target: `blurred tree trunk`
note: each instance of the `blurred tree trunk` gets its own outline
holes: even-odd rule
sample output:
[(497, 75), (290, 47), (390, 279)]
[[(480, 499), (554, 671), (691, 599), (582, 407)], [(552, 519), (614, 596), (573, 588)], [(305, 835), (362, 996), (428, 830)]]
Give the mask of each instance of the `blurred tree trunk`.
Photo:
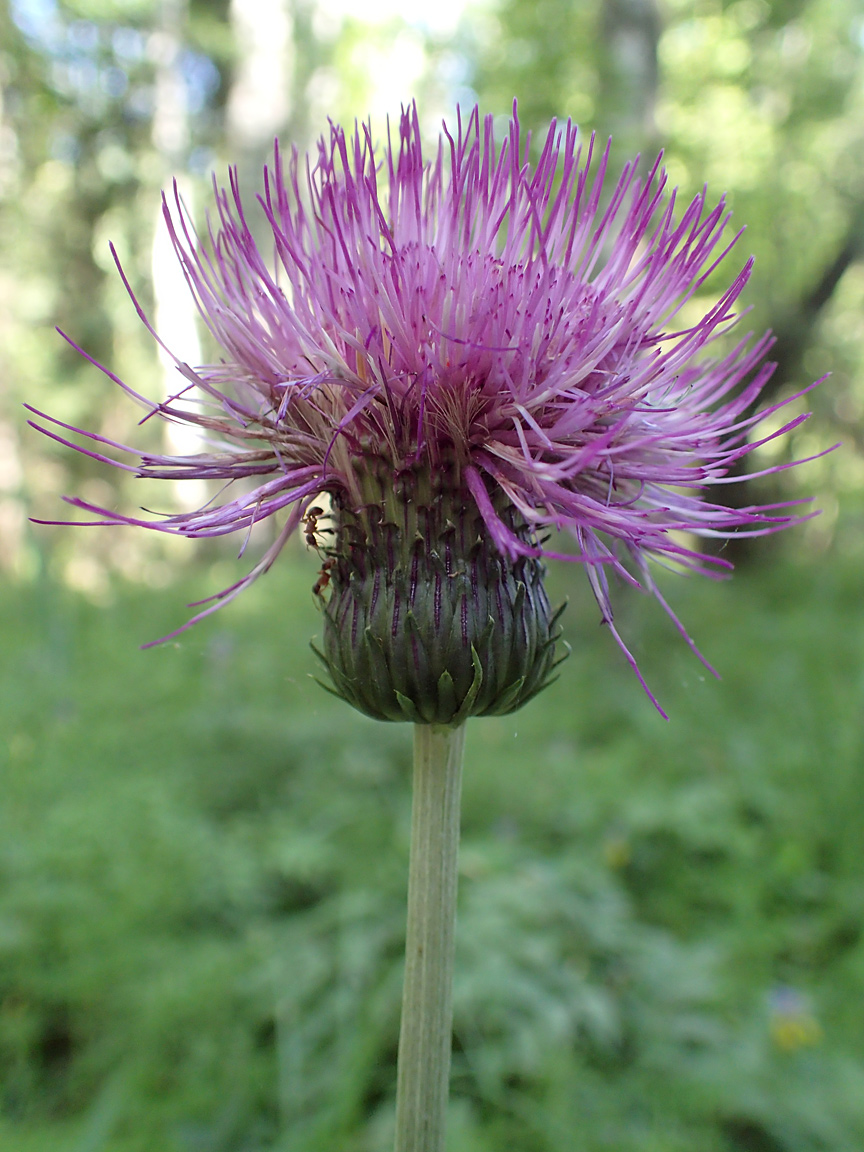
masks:
[(630, 155), (641, 152), (643, 168), (653, 162), (659, 139), (655, 113), (659, 82), (658, 49), (662, 24), (656, 0), (607, 0), (602, 5), (598, 113), (598, 121), (604, 135), (611, 135), (618, 151)]
[(226, 135), (232, 161), (238, 165), (243, 183), (254, 178), (256, 189), (260, 183), (259, 170), (272, 147), (274, 139), (287, 125), (292, 112), (294, 68), (294, 23), (290, 0), (230, 0), (230, 20), (237, 52), (232, 82), (226, 106)]
[[(188, 213), (194, 217), (193, 186), (187, 174), (190, 132), (187, 92), (182, 70), (182, 55), (188, 15), (188, 0), (161, 0), (158, 30), (153, 38), (156, 67), (152, 140), (161, 161), (161, 172), (169, 207), (176, 212), (171, 184), (175, 182)], [(155, 326), (168, 351), (160, 347), (158, 353), (163, 375), (164, 393), (168, 398), (187, 385), (178, 373), (173, 356), (195, 368), (201, 363), (202, 355), (197, 326), (197, 310), (172, 244), (160, 202), (154, 224), (151, 258)], [(171, 454), (193, 455), (201, 451), (201, 433), (193, 426), (168, 422), (163, 429)], [(207, 497), (207, 487), (202, 481), (187, 482), (173, 484), (174, 498), (183, 509), (201, 505)]]
[(188, 158), (189, 140), (189, 122), (185, 86), (180, 61), (188, 13), (187, 0), (161, 0), (158, 27), (151, 41), (156, 67), (152, 137), (153, 143), (164, 163), (166, 170), (175, 174), (184, 167)]

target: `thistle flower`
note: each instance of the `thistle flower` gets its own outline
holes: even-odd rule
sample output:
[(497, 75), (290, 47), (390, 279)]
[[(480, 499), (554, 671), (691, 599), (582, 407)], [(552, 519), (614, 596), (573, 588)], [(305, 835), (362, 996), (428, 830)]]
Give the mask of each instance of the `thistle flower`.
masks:
[[(248, 575), (213, 599), (189, 624), (227, 602), (270, 566), (300, 524), (323, 554), (324, 654), (337, 692), (373, 717), (456, 724), (469, 715), (507, 712), (521, 705), (550, 679), (558, 631), (543, 588), (544, 557), (582, 563), (601, 614), (637, 675), (640, 671), (614, 626), (608, 581), (610, 571), (656, 596), (689, 644), (696, 649), (653, 582), (651, 560), (710, 574), (731, 567), (726, 560), (688, 547), (688, 538), (770, 533), (801, 519), (786, 504), (732, 509), (705, 497), (706, 489), (743, 478), (729, 470), (753, 448), (795, 428), (806, 416), (796, 416), (760, 440), (751, 430), (782, 405), (751, 414), (773, 365), (761, 364), (771, 337), (720, 344), (737, 319), (736, 303), (753, 267), (750, 259), (695, 321), (692, 298), (730, 250), (725, 202), (710, 206), (704, 190), (680, 211), (659, 160), (643, 179), (633, 161), (603, 197), (609, 154), (581, 144), (575, 126), (551, 124), (535, 165), (515, 114), (501, 146), (476, 109), (452, 133), (445, 127), (431, 162), (424, 159), (415, 107), (401, 115), (398, 139), (377, 152), (368, 126), (349, 136), (333, 124), (313, 159), (276, 152), (259, 198), (272, 234), (274, 261), (265, 259), (248, 226), (234, 171), (227, 191), (214, 186), (218, 217), (201, 240), (176, 194), (162, 205), (173, 244), (204, 321), (221, 350), (220, 362), (196, 367), (176, 361), (184, 387), (164, 403), (154, 404), (102, 369), (152, 414), (199, 427), (216, 443), (194, 456), (150, 455), (86, 431), (90, 442), (139, 457), (137, 464), (117, 462), (93, 448), (80, 450), (146, 478), (224, 480), (222, 495), (197, 510), (144, 520), (71, 497), (68, 503), (98, 518), (87, 523), (135, 525), (194, 538), (249, 531), (256, 522), (284, 513), (275, 541)], [(575, 551), (560, 553), (545, 548), (551, 531), (570, 533)], [(322, 493), (332, 507), (331, 536), (321, 535)]]

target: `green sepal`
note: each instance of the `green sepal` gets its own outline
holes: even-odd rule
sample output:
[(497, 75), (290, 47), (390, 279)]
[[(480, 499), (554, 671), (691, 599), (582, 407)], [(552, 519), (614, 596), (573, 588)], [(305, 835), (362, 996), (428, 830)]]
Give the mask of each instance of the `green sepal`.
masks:
[(560, 641), (563, 650), (564, 649), (560, 656), (557, 657), (550, 666), (550, 670), (557, 668), (561, 664), (571, 656), (572, 652), (572, 646), (566, 641)]
[(459, 707), (453, 679), (449, 671), (445, 668), (437, 682), (438, 698), (443, 715), (454, 715), (458, 713)]
[(549, 625), (549, 631), (553, 633), (559, 621), (563, 615), (569, 603), (569, 598), (565, 598), (563, 602), (554, 610), (550, 618)]
[(459, 710), (450, 723), (455, 726), (463, 722), (472, 714), (472, 708), (483, 682), (483, 669), (476, 649), (472, 643), (471, 647), (472, 663), (474, 671), (474, 678)]
[(414, 703), (406, 696), (397, 690), (395, 696), (402, 710), (404, 719), (416, 723), (422, 723), (427, 722), (420, 714)]
[(314, 675), (310, 674), (311, 679), (327, 692), (338, 699), (344, 699), (344, 695)]
[(309, 647), (328, 671), (330, 670), (330, 665), (325, 655), (316, 645), (313, 641), (309, 641)]
[(495, 715), (505, 715), (510, 711), (512, 706), (519, 696), (525, 682), (525, 676), (519, 678), (510, 688), (497, 698), (494, 711), (489, 713)]

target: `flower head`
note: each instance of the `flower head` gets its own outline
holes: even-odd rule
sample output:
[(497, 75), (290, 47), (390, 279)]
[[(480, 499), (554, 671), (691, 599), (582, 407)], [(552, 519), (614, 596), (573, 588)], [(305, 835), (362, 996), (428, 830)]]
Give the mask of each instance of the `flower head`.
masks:
[[(274, 260), (265, 259), (246, 221), (234, 173), (228, 190), (216, 189), (217, 215), (204, 240), (196, 234), (176, 193), (163, 209), (175, 249), (204, 321), (221, 350), (220, 362), (199, 367), (176, 362), (184, 387), (167, 401), (147, 407), (167, 420), (195, 424), (219, 443), (210, 451), (188, 457), (143, 454), (88, 432), (90, 440), (140, 457), (137, 465), (118, 464), (144, 477), (226, 481), (223, 497), (198, 509), (146, 521), (71, 498), (99, 524), (134, 524), (191, 537), (243, 532), (267, 516), (286, 516), (273, 545), (248, 576), (219, 595), (196, 619), (229, 600), (267, 567), (326, 493), (334, 509), (336, 538), (324, 549), (331, 641), (326, 654), (340, 694), (393, 672), (381, 670), (373, 617), (380, 608), (381, 569), (400, 567), (404, 583), (392, 590), (387, 629), (406, 628), (408, 648), (439, 643), (417, 616), (418, 585), (427, 588), (432, 631), (441, 629), (442, 601), (461, 572), (466, 582), (448, 610), (449, 650), (461, 650), (469, 662), (455, 674), (441, 655), (433, 676), (463, 677), (452, 716), (491, 682), (478, 639), (495, 615), (509, 579), (512, 674), (485, 702), (486, 712), (517, 705), (545, 683), (551, 664), (555, 628), (542, 592), (541, 559), (552, 555), (582, 563), (605, 621), (636, 669), (613, 624), (608, 585), (610, 570), (660, 597), (648, 564), (653, 559), (708, 573), (730, 567), (726, 561), (690, 549), (682, 532), (701, 537), (772, 532), (800, 518), (782, 505), (733, 509), (705, 498), (706, 489), (731, 481), (731, 467), (761, 441), (750, 430), (777, 407), (751, 414), (773, 366), (761, 364), (771, 337), (716, 348), (736, 321), (736, 303), (753, 266), (748, 262), (695, 322), (688, 304), (728, 251), (726, 205), (710, 206), (704, 191), (680, 211), (658, 161), (644, 179), (633, 162), (603, 196), (609, 154), (581, 144), (575, 127), (551, 125), (535, 165), (515, 114), (500, 146), (476, 109), (450, 133), (445, 127), (432, 160), (424, 161), (415, 107), (401, 115), (397, 139), (377, 152), (369, 128), (331, 129), (314, 158), (276, 153), (260, 198), (272, 235)], [(543, 548), (551, 529), (571, 534), (576, 550), (562, 554)], [(374, 633), (371, 650), (360, 659), (357, 636)], [(521, 645), (533, 648), (527, 666), (513, 655)], [(783, 434), (806, 417), (798, 416), (764, 439)], [(475, 632), (463, 625), (466, 611), (477, 614)]]

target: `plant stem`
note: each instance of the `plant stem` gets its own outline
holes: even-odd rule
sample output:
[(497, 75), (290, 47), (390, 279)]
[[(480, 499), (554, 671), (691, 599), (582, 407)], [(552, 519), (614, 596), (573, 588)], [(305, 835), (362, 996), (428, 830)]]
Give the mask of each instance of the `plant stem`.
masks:
[(398, 1058), (395, 1152), (444, 1152), (452, 1034), (452, 990), (464, 725), (454, 729), (439, 725), (415, 725), (414, 768), (405, 973)]

